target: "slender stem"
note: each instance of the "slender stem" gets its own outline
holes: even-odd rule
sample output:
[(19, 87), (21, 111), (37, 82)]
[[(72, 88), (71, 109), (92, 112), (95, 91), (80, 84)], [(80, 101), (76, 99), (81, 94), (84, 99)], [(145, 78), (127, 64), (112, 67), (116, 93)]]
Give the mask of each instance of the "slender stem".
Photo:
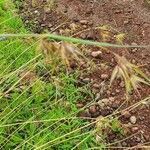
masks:
[(87, 40), (85, 40), (77, 38), (68, 37), (59, 35), (51, 34), (0, 34), (0, 38), (5, 37), (5, 38), (12, 37), (14, 38), (15, 37), (25, 38), (26, 37), (44, 38), (48, 37), (50, 39), (58, 40), (63, 41), (75, 43), (80, 44), (91, 45), (101, 47), (108, 47), (123, 48), (146, 48), (150, 47), (150, 45), (124, 45), (112, 44), (104, 42), (99, 42)]

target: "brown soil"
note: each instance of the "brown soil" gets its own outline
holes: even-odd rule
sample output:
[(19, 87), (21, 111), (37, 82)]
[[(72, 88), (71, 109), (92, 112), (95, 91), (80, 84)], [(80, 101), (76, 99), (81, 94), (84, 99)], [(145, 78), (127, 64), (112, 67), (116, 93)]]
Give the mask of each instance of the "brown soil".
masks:
[[(27, 27), (31, 27), (31, 30), (37, 33), (40, 33), (49, 31), (56, 34), (73, 36), (85, 39), (100, 41), (102, 40), (101, 34), (99, 33), (99, 29), (95, 29), (96, 27), (104, 25), (109, 25), (112, 29), (109, 34), (111, 34), (111, 39), (105, 40), (114, 44), (115, 40), (114, 34), (115, 35), (119, 33), (125, 33), (127, 38), (126, 37), (125, 43), (129, 44), (146, 45), (150, 45), (150, 12), (149, 5), (143, 0), (56, 0), (56, 5), (54, 5), (52, 10), (47, 9), (45, 0), (41, 0), (39, 5), (33, 8), (30, 0), (26, 0), (20, 8), (20, 12), (25, 23)], [(92, 47), (85, 47), (89, 50), (86, 55), (96, 63), (98, 67), (94, 69), (87, 71), (87, 64), (82, 64), (83, 73), (79, 80), (85, 84), (89, 83), (94, 94), (97, 102), (97, 104), (90, 107), (87, 111), (79, 115), (96, 118), (101, 115), (106, 116), (113, 113), (125, 100), (125, 89), (122, 81), (118, 80), (114, 83), (111, 89), (108, 88), (109, 82), (110, 77), (113, 69), (116, 63), (114, 58), (111, 53), (105, 52), (101, 49), (102, 53), (99, 57), (94, 58), (90, 55), (92, 51), (99, 51), (101, 48)], [(121, 114), (120, 121), (121, 119), (122, 124), (128, 126), (129, 131), (126, 136), (129, 138), (113, 146), (131, 147), (134, 149), (141, 149), (133, 146), (135, 146), (149, 142), (150, 142), (150, 108), (149, 110), (150, 104), (147, 103), (139, 106), (139, 107), (131, 111), (127, 111), (127, 114)], [(143, 66), (144, 64), (143, 70), (149, 77), (150, 73), (150, 49), (144, 49), (140, 48), (136, 49), (108, 49), (114, 51), (119, 54), (124, 56), (133, 63)], [(150, 95), (150, 87), (143, 85), (139, 90), (141, 96), (137, 96), (137, 93), (133, 92), (131, 96), (131, 100), (123, 105), (120, 110), (124, 109), (134, 104)], [(122, 139), (113, 133), (110, 133), (107, 139), (108, 143), (114, 143), (112, 142)], [(109, 103), (105, 104), (102, 108), (99, 104), (100, 99), (109, 99)], [(135, 125), (130, 122), (130, 117), (135, 115), (136, 119)], [(82, 107), (84, 105), (89, 102), (86, 101), (85, 103), (77, 104), (78, 107)], [(126, 137), (121, 137), (123, 139)], [(129, 136), (135, 134), (130, 137)]]

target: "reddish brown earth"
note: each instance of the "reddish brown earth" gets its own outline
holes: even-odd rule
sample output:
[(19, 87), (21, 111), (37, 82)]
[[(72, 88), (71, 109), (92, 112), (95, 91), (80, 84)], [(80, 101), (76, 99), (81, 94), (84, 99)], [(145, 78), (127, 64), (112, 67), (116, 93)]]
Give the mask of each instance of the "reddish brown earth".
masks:
[[(44, 0), (41, 0), (38, 6), (32, 7), (30, 0), (26, 0), (20, 8), (21, 15), (27, 27), (30, 27), (33, 32), (40, 33), (48, 31), (56, 34), (72, 36), (90, 40), (101, 41), (102, 38), (100, 29), (95, 29), (95, 28), (103, 25), (107, 25), (111, 26), (110, 37), (106, 42), (116, 43), (114, 35), (120, 33), (126, 33), (126, 39), (124, 43), (142, 45), (150, 45), (150, 6), (143, 0), (56, 0), (56, 4), (52, 10), (48, 9)], [(112, 54), (108, 51), (106, 52), (99, 48), (95, 47), (84, 47), (84, 49), (88, 49), (86, 53), (87, 58), (92, 59), (96, 63), (97, 67), (92, 69), (85, 63), (80, 64), (80, 68), (83, 70), (79, 80), (84, 84), (89, 84), (95, 96), (97, 104), (92, 106), (86, 111), (80, 114), (82, 116), (95, 118), (99, 116), (106, 116), (112, 114), (117, 109), (122, 110), (129, 107), (150, 95), (150, 87), (143, 85), (139, 89), (141, 97), (134, 92), (132, 93), (130, 102), (126, 102), (124, 85), (122, 81), (118, 80), (115, 81), (111, 89), (108, 87), (111, 74), (116, 62)], [(121, 142), (110, 146), (127, 147), (131, 149), (145, 149), (143, 148), (138, 148), (137, 145), (150, 145), (150, 102), (146, 104), (143, 104), (136, 108), (130, 111), (128, 110), (123, 113), (120, 113), (121, 117), (119, 117), (123, 125), (128, 127), (128, 131), (126, 137), (119, 137), (113, 133), (109, 133), (107, 139), (108, 143), (112, 143), (121, 139), (125, 139)], [(142, 48), (126, 49), (117, 49), (111, 48), (110, 51), (113, 51), (120, 55), (124, 55), (127, 59), (133, 63), (143, 67), (145, 74), (150, 75), (150, 48), (146, 49)], [(103, 52), (96, 57), (94, 57), (90, 54), (94, 51), (99, 51), (99, 50)], [(78, 107), (82, 107), (87, 104), (91, 100), (77, 104)], [(135, 116), (136, 120), (134, 124), (131, 120)], [(101, 99), (105, 100), (103, 106), (101, 104)], [(125, 103), (120, 107), (123, 102)], [(73, 67), (77, 67), (74, 64)]]

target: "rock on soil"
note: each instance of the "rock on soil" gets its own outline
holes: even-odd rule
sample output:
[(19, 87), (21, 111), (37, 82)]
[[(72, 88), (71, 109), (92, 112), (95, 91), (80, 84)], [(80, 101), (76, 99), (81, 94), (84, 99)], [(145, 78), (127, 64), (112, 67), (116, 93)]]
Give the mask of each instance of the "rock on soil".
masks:
[(131, 116), (130, 119), (130, 121), (132, 124), (136, 124), (137, 120), (135, 116)]

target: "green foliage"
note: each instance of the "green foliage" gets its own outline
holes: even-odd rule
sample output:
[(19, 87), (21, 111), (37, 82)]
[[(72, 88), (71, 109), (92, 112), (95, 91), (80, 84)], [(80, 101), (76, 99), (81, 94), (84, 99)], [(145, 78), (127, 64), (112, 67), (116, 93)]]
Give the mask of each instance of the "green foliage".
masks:
[[(0, 75), (0, 149), (65, 149), (70, 149), (76, 146), (76, 144), (85, 139), (82, 143), (77, 146), (78, 149), (88, 148), (95, 144), (94, 137), (89, 135), (92, 129), (82, 127), (89, 124), (88, 122), (76, 117), (76, 116), (79, 111), (76, 107), (77, 100), (83, 100), (87, 95), (91, 96), (84, 87), (80, 88), (76, 86), (77, 73), (68, 76), (62, 68), (61, 74), (60, 72), (54, 75), (51, 71), (52, 67), (47, 66), (43, 61), (43, 57), (37, 54), (35, 50), (38, 42), (31, 39), (8, 38), (0, 38), (0, 68), (1, 66)], [(29, 33), (25, 29), (21, 20), (15, 13), (15, 8), (11, 1), (2, 0), (0, 3), (0, 33)], [(80, 128), (84, 128), (83, 132)]]

